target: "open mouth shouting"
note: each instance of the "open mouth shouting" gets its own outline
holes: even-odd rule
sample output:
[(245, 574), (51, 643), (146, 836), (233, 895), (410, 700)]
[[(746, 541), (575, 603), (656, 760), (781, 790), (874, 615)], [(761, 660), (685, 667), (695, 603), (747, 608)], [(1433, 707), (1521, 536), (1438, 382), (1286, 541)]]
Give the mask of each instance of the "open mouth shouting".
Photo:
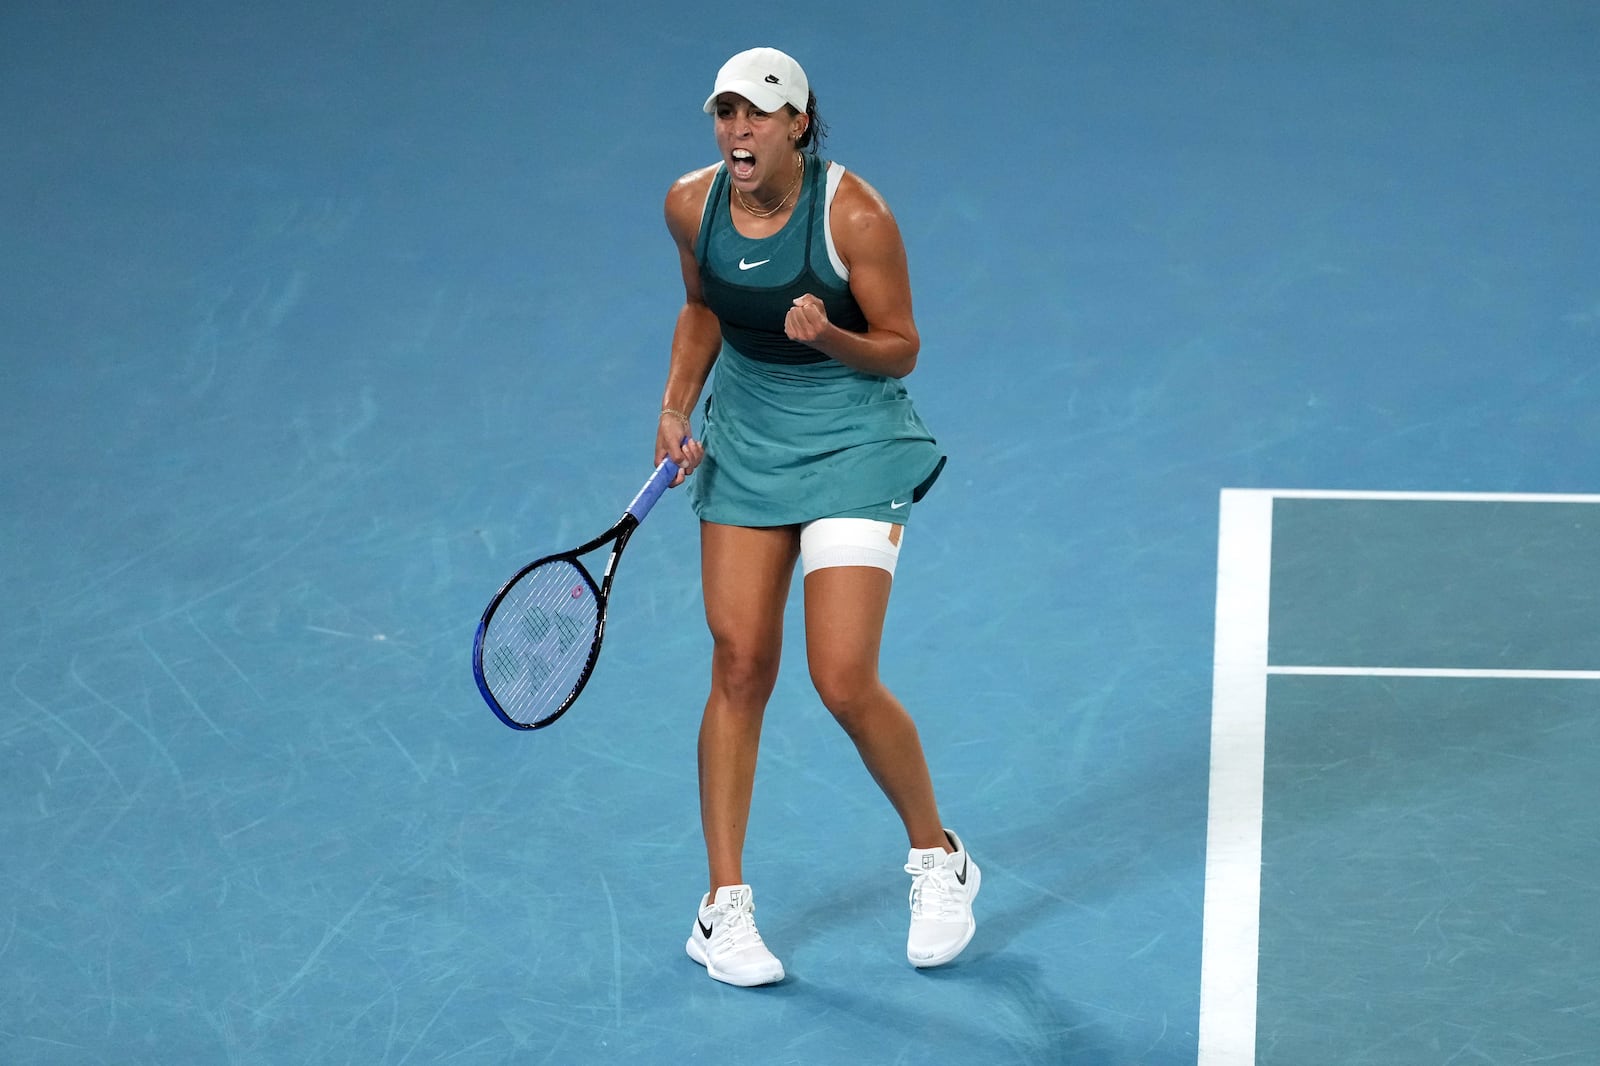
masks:
[(754, 176), (756, 167), (756, 159), (753, 153), (743, 148), (735, 148), (730, 151), (730, 174), (737, 180), (747, 182)]

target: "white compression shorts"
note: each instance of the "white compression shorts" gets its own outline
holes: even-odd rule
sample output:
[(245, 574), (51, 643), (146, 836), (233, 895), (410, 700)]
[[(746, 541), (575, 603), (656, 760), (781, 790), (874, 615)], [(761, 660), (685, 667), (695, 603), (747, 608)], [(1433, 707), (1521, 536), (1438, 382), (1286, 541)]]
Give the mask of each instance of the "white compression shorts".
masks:
[(800, 547), (803, 574), (822, 568), (848, 566), (869, 566), (885, 570), (892, 576), (895, 571), (905, 526), (883, 521), (853, 517), (829, 517), (812, 521), (801, 526)]

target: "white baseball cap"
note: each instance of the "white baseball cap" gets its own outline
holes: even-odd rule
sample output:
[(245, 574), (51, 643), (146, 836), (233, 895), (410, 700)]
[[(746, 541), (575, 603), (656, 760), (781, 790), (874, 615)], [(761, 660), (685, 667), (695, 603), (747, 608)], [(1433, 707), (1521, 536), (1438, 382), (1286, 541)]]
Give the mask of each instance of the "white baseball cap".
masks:
[(717, 96), (725, 92), (737, 93), (764, 112), (775, 113), (787, 103), (803, 114), (807, 109), (809, 86), (804, 71), (794, 59), (782, 51), (768, 47), (758, 47), (737, 54), (727, 61), (718, 72), (711, 95), (706, 100), (703, 109), (706, 113), (714, 113)]

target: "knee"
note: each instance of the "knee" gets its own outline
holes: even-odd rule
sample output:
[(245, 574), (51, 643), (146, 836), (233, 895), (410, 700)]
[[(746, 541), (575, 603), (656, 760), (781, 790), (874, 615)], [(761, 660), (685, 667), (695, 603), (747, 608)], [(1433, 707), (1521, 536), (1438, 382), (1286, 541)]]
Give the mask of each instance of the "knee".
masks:
[(849, 664), (811, 664), (811, 680), (822, 703), (849, 735), (854, 736), (864, 727), (872, 709), (877, 703), (878, 680), (874, 671)]
[(764, 706), (775, 686), (780, 660), (780, 652), (761, 643), (734, 638), (717, 638), (713, 653), (713, 685), (722, 696), (735, 704)]

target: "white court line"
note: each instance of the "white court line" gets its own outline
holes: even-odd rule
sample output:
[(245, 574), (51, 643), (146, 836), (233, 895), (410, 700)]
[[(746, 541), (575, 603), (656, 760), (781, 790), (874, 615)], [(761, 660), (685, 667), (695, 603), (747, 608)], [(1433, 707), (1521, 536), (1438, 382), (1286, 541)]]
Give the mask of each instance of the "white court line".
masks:
[(1255, 1060), (1266, 695), (1268, 675), (1437, 677), (1600, 680), (1600, 671), (1494, 670), (1268, 666), (1273, 500), (1277, 498), (1508, 503), (1600, 503), (1600, 495), (1556, 494), (1433, 493), (1223, 489), (1220, 497), (1211, 751), (1200, 1000), (1198, 1066), (1253, 1066)]
[(1273, 499), (1268, 493), (1223, 490), (1220, 507), (1211, 748), (1199, 1025), (1199, 1066), (1251, 1066), (1255, 1053), (1262, 810)]
[(1269, 666), (1265, 669), (1269, 675), (1313, 676), (1389, 677), (1540, 680), (1600, 680), (1600, 670), (1477, 669), (1431, 668), (1330, 667), (1326, 666)]
[(1600, 494), (1451, 492), (1429, 492), (1287, 489), (1271, 489), (1249, 490), (1229, 489), (1224, 493), (1260, 494), (1279, 499), (1303, 499), (1444, 502), (1503, 503), (1571, 503), (1594, 504), (1600, 503)]

